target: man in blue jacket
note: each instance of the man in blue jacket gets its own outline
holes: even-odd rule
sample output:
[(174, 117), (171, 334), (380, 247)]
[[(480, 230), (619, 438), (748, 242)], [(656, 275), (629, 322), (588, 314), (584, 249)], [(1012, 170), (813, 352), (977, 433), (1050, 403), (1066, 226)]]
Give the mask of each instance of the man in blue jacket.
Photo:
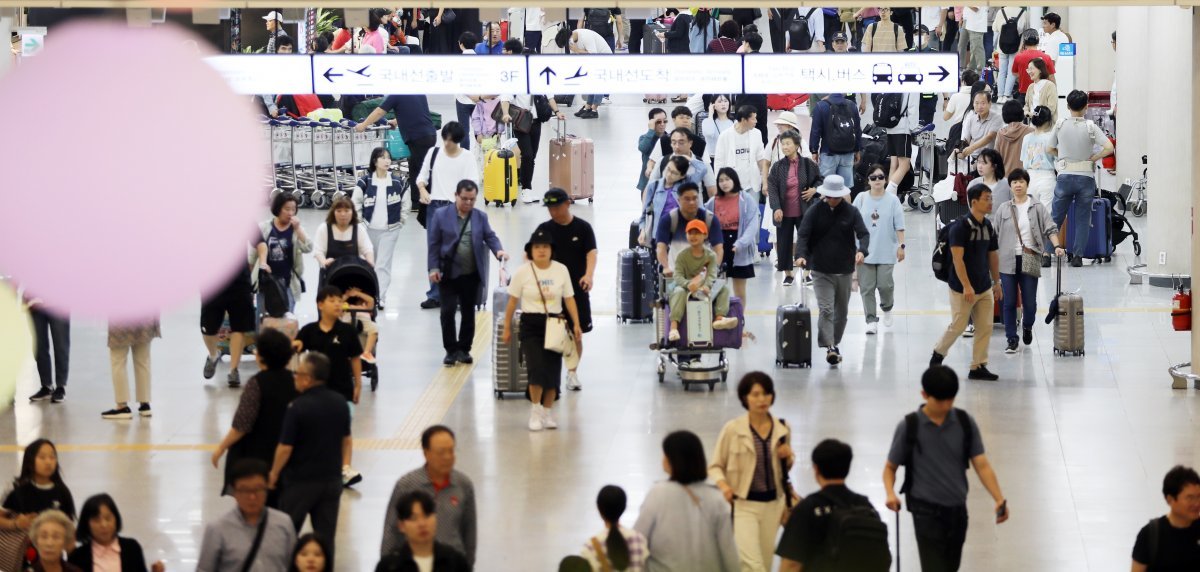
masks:
[(856, 103), (846, 98), (845, 94), (834, 93), (819, 101), (813, 110), (812, 125), (810, 133), (810, 148), (814, 161), (818, 163), (820, 174), (823, 178), (835, 174), (852, 183), (854, 179), (853, 173), (856, 156), (862, 149), (861, 138), (862, 134), (861, 119)]
[[(473, 208), (479, 192), (477, 184), (467, 178), (458, 183), (455, 193), (455, 208), (438, 208), (430, 217), (428, 228), (428, 267), (430, 280), (438, 285), (441, 299), (441, 324), (443, 343), (446, 353), (443, 365), (452, 366), (458, 363), (470, 364), (473, 360), (470, 354), (475, 324), (475, 308), (483, 301), (482, 290), (486, 284), (490, 264), (488, 250), (501, 262), (508, 259), (499, 238), (490, 226), (486, 212)], [(454, 317), (456, 306), (461, 313), (460, 327), (456, 337)]]

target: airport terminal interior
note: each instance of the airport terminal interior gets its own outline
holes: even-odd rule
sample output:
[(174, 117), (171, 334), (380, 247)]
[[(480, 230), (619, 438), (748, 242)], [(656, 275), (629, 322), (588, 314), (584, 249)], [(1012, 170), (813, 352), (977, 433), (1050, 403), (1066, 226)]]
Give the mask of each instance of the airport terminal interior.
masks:
[[(814, 347), (812, 367), (784, 369), (776, 365), (777, 306), (804, 303), (817, 318), (815, 290), (801, 280), (786, 286), (774, 265), (778, 251), (755, 260), (744, 306), (744, 344), (727, 352), (727, 381), (684, 387), (672, 366), (660, 377), (654, 324), (618, 320), (618, 253), (627, 248), (629, 223), (641, 215), (638, 142), (653, 106), (670, 110), (687, 102), (645, 103), (644, 94), (613, 93), (598, 108), (598, 119), (575, 118), (583, 97), (565, 106), (567, 132), (594, 141), (594, 200), (577, 200), (569, 210), (595, 228), (598, 256), (591, 295), (594, 330), (584, 336), (578, 391), (565, 391), (555, 406), (557, 430), (529, 431), (530, 404), (517, 392), (498, 398), (492, 384), (496, 316), (490, 293), (500, 286), (495, 260), (487, 276), (488, 302), (475, 316), (474, 363), (443, 367), (438, 310), (419, 308), (428, 287), (425, 231), (411, 215), (396, 244), (391, 283), (378, 316), (377, 390), (365, 390), (353, 416), (354, 465), (364, 479), (343, 492), (336, 535), (336, 570), (372, 570), (379, 559), (387, 503), (397, 478), (423, 465), (420, 434), (429, 425), (445, 424), (456, 433), (456, 468), (473, 480), (478, 512), (477, 571), (550, 571), (604, 527), (594, 501), (603, 485), (620, 485), (630, 500), (621, 524), (632, 527), (648, 490), (665, 478), (661, 440), (680, 428), (698, 434), (710, 456), (724, 423), (744, 414), (736, 383), (746, 373), (761, 369), (775, 380), (773, 415), (788, 421), (797, 458), (790, 477), (801, 496), (818, 490), (809, 453), (823, 439), (836, 438), (854, 447), (848, 487), (869, 497), (889, 527), (889, 541), (908, 569), (920, 569), (910, 513), (887, 510), (882, 475), (896, 425), (922, 402), (920, 379), (952, 313), (947, 285), (934, 278), (930, 262), (937, 240), (937, 213), (904, 208), (906, 259), (895, 266), (894, 322), (869, 335), (859, 292), (852, 292), (839, 366), (826, 364), (824, 349)], [(967, 380), (972, 339), (958, 339), (944, 360), (961, 378), (956, 405), (973, 415), (1012, 516), (1003, 525), (994, 523), (994, 502), (973, 470), (968, 472), (970, 521), (961, 569), (973, 571), (1127, 571), (1135, 537), (1148, 520), (1168, 511), (1161, 492), (1163, 474), (1176, 465), (1200, 465), (1200, 399), (1189, 378), (1175, 390), (1168, 370), (1195, 357), (1193, 334), (1172, 327), (1173, 282), (1190, 275), (1195, 245), (1190, 210), (1195, 198), (1193, 58), (1200, 18), (1182, 7), (1038, 6), (1039, 13), (1058, 12), (1077, 46), (1072, 89), (1108, 93), (1119, 78), (1117, 165), (1112, 174), (1097, 168), (1100, 188), (1113, 191), (1143, 179), (1142, 155), (1148, 155), (1147, 210), (1125, 216), (1140, 236), (1140, 257), (1129, 239), (1117, 246), (1108, 261), (1061, 268), (1062, 291), (1081, 293), (1086, 305), (1085, 355), (1060, 356), (1054, 349), (1054, 325), (1042, 319), (1056, 294), (1057, 268), (1042, 269), (1032, 342), (1009, 354), (1001, 324), (990, 337), (988, 366), (998, 381)], [(215, 469), (209, 457), (229, 428), (243, 390), (227, 387), (228, 357), (205, 379), (199, 296), (161, 315), (161, 338), (152, 342), (153, 416), (114, 421), (99, 415), (114, 406), (104, 320), (80, 319), (71, 322), (70, 373), (65, 402), (29, 401), (40, 385), (32, 358), (19, 371), (12, 408), (0, 417), (0, 475), (18, 475), (24, 445), (44, 436), (57, 444), (63, 477), (78, 504), (95, 493), (111, 493), (124, 515), (124, 534), (140, 540), (149, 561), (163, 560), (168, 570), (195, 569), (204, 527), (235, 507), (234, 499), (220, 494), (225, 468)], [(531, 234), (549, 215), (540, 202), (483, 206), (515, 272)], [(317, 265), (306, 255), (307, 292), (298, 297), (294, 314), (300, 325), (316, 321)], [(548, 187), (554, 122), (545, 123), (532, 181), (538, 199)], [(454, 95), (428, 95), (428, 105), (447, 123), (456, 119)], [(310, 237), (323, 222), (328, 211), (306, 206), (297, 216)], [(950, 132), (939, 94), (934, 133), (942, 139)], [(811, 121), (806, 104), (795, 109), (806, 149)], [(244, 9), (243, 27), (256, 26), (266, 10)], [(243, 383), (257, 369), (251, 355), (239, 364)], [(768, 142), (774, 139), (781, 109), (768, 116)], [(562, 8), (547, 9), (546, 22), (562, 20)], [(21, 58), (18, 67), (38, 65), (34, 56)], [(682, 91), (663, 85), (669, 99)]]

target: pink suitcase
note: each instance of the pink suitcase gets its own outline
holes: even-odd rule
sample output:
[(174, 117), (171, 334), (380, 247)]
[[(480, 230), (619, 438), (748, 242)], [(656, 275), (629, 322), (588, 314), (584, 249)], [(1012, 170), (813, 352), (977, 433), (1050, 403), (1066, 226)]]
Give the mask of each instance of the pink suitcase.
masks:
[(549, 172), (550, 186), (565, 189), (573, 200), (586, 199), (592, 203), (594, 195), (594, 144), (591, 139), (579, 137), (565, 133), (565, 120), (559, 120), (557, 124), (557, 137), (550, 140), (550, 165)]

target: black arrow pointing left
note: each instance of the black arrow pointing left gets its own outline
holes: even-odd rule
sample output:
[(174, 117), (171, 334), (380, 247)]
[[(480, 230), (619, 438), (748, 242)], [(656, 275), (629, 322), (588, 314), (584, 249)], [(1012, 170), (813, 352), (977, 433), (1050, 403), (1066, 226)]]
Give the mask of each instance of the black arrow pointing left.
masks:
[(333, 82), (332, 77), (341, 77), (344, 75), (340, 73), (332, 73), (332, 67), (330, 67), (323, 75), (327, 81)]

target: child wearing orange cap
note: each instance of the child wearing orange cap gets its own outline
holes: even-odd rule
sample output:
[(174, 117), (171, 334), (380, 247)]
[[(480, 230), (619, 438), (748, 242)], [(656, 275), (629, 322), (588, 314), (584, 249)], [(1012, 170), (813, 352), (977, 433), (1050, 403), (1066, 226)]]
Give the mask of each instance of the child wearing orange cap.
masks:
[[(708, 227), (703, 220), (696, 219), (689, 222), (685, 228), (689, 248), (679, 253), (675, 259), (673, 280), (675, 284), (670, 296), (671, 321), (668, 340), (674, 342), (680, 340), (679, 323), (685, 314), (687, 299), (692, 295), (712, 297), (711, 290), (719, 270), (716, 254), (706, 246)], [(737, 318), (726, 316), (730, 308), (728, 288), (722, 287), (713, 298), (714, 308), (713, 328), (718, 330), (736, 328), (738, 323)]]

